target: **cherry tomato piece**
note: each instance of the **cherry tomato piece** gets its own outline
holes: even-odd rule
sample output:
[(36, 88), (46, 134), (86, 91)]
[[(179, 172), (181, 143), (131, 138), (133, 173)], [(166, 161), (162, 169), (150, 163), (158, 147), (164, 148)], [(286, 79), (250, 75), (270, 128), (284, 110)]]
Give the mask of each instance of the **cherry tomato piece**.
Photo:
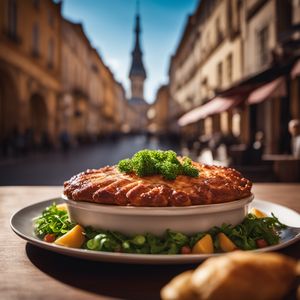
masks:
[(181, 249), (181, 254), (191, 254), (192, 251), (190, 247), (186, 245), (187, 246), (183, 246)]
[(268, 246), (268, 244), (265, 239), (260, 239), (256, 240), (256, 246), (259, 248), (263, 248)]
[(56, 235), (54, 234), (46, 234), (44, 237), (44, 241), (50, 243), (54, 242), (56, 238)]

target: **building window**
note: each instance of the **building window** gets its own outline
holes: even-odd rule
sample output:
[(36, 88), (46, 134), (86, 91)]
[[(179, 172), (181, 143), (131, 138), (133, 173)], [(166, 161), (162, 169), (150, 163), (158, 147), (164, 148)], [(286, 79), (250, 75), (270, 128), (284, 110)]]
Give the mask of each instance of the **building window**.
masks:
[(33, 26), (32, 31), (32, 52), (33, 56), (39, 56), (39, 27), (37, 23), (36, 22)]
[(17, 4), (16, 0), (8, 0), (8, 33), (11, 38), (15, 39), (17, 36)]
[(229, 54), (227, 57), (227, 78), (229, 85), (232, 81), (232, 68), (233, 70), (232, 62), (233, 64), (232, 54)]
[(53, 68), (54, 64), (54, 42), (52, 38), (48, 41), (48, 68)]
[(216, 42), (217, 44), (221, 43), (221, 42), (223, 38), (223, 36), (220, 23), (220, 18), (217, 18), (216, 21)]
[(220, 89), (222, 86), (223, 82), (222, 78), (223, 80), (223, 66), (221, 61), (217, 66), (217, 86), (218, 84), (217, 88)]
[(259, 61), (259, 65), (262, 66), (268, 63), (269, 61), (269, 46), (268, 48), (269, 40), (269, 28), (270, 27), (266, 26), (257, 32), (257, 42), (258, 48), (259, 54), (258, 52)]

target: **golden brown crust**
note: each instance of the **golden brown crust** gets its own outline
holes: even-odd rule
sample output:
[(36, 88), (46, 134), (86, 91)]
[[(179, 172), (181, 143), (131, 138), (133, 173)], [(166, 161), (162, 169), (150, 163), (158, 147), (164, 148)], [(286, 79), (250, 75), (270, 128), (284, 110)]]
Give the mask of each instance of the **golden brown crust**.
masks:
[(119, 172), (116, 166), (109, 166), (96, 170), (88, 170), (72, 177), (70, 180), (64, 183), (64, 194), (70, 199), (77, 201), (86, 201), (107, 204), (141, 206), (184, 206), (221, 203), (232, 201), (244, 198), (251, 195), (251, 191), (252, 183), (241, 175), (239, 172), (231, 168), (216, 166), (210, 166), (193, 162), (194, 166), (199, 169), (199, 177), (196, 178), (180, 175), (174, 181), (166, 180), (160, 175), (154, 175), (140, 178), (134, 174), (126, 174)]
[(217, 257), (211, 257), (203, 263), (194, 271), (187, 271), (174, 277), (161, 291), (161, 298), (164, 300), (194, 300), (198, 299), (221, 300), (225, 299), (238, 300), (250, 300), (254, 299), (259, 300), (291, 299), (287, 295), (295, 283), (297, 274), (296, 266), (297, 262), (289, 257), (276, 253), (258, 253), (246, 251), (236, 251)]

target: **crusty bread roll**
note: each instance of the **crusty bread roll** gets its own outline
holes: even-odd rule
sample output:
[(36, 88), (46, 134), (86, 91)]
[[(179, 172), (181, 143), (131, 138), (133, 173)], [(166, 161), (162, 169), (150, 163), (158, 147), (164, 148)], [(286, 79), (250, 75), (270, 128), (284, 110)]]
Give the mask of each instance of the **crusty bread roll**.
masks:
[(163, 300), (177, 300), (181, 299), (188, 300), (193, 300), (197, 299), (206, 300), (221, 300), (225, 299), (236, 300), (236, 299), (249, 300), (255, 299), (258, 300), (271, 300), (282, 299), (288, 293), (292, 286), (297, 274), (297, 262), (291, 258), (275, 253), (261, 253), (237, 251), (224, 255), (208, 259), (193, 272), (189, 271), (177, 276), (161, 290), (161, 296)]
[(179, 299), (184, 300), (196, 300), (198, 299), (197, 294), (193, 291), (192, 286), (190, 283), (190, 280), (194, 271), (190, 270), (182, 273), (173, 278), (161, 291), (161, 295), (162, 299), (175, 300)]

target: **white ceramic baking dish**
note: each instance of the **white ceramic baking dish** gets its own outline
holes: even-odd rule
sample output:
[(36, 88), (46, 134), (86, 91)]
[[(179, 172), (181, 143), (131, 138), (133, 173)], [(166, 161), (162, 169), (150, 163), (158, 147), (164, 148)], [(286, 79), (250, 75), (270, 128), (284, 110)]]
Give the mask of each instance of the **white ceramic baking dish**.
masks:
[(249, 197), (234, 201), (218, 204), (204, 205), (181, 207), (143, 207), (121, 206), (107, 205), (91, 203), (87, 202), (70, 200), (63, 196), (68, 208), (70, 219), (78, 224), (85, 226), (91, 226), (96, 229), (101, 229), (117, 231), (127, 234), (142, 234), (148, 232), (153, 234), (160, 235), (164, 233), (167, 228), (181, 233), (191, 234), (207, 230), (215, 226), (220, 226), (224, 223), (235, 225), (241, 222), (248, 212), (248, 206), (255, 196), (251, 195)]

